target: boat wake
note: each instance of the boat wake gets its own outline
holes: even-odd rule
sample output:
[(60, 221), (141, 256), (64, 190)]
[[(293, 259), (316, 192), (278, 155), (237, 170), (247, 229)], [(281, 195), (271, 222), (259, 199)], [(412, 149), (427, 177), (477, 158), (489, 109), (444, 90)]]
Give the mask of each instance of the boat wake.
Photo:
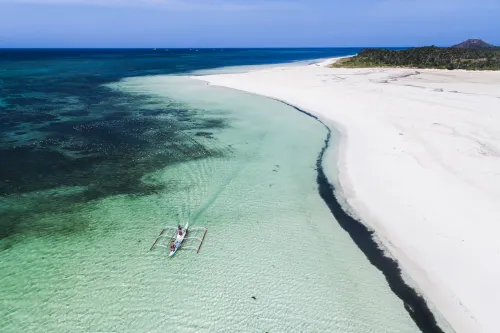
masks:
[(223, 180), (217, 188), (212, 194), (205, 202), (201, 207), (190, 216), (190, 220), (195, 224), (198, 219), (213, 205), (220, 195), (234, 179), (236, 179), (238, 176), (249, 164), (248, 162), (252, 160), (258, 154), (267, 134), (264, 132), (260, 139), (260, 143), (251, 153), (246, 156), (238, 166), (234, 168), (230, 174)]

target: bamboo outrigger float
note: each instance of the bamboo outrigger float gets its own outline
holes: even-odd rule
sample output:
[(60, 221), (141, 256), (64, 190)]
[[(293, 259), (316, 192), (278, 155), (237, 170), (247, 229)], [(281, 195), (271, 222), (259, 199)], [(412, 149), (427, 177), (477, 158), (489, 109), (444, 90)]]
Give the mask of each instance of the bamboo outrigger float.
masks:
[[(184, 249), (194, 249), (198, 254), (200, 250), (206, 235), (208, 229), (203, 227), (193, 228), (188, 228), (189, 223), (188, 221), (184, 227), (178, 226), (179, 227), (168, 226), (163, 229), (162, 230), (150, 249), (151, 250), (157, 246), (167, 248), (170, 250), (169, 257), (172, 257), (176, 252), (176, 251), (182, 247)], [(198, 246), (183, 245), (185, 240), (189, 240), (192, 239), (200, 241)], [(188, 233), (192, 234), (197, 232), (202, 230), (203, 234), (201, 237), (193, 236), (188, 236)], [(161, 239), (169, 239), (168, 246), (164, 245), (157, 242)], [(164, 232), (170, 229), (170, 230), (174, 229), (176, 231), (172, 234), (168, 235)]]

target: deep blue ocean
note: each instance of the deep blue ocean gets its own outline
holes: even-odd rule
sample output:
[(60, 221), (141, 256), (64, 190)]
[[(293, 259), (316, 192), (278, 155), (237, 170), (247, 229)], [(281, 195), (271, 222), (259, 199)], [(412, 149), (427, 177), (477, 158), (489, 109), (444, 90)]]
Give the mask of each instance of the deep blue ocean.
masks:
[[(57, 200), (49, 200), (23, 207), (11, 207), (0, 202), (0, 239), (21, 231), (18, 227), (30, 214), (65, 210), (65, 199), (69, 205), (119, 194), (147, 194), (158, 189), (139, 181), (143, 175), (162, 166), (219, 153), (190, 148), (194, 140), (183, 133), (184, 129), (197, 127), (200, 135), (207, 135), (211, 129), (227, 126), (223, 121), (216, 122), (199, 119), (187, 110), (177, 107), (151, 106), (145, 109), (139, 98), (106, 88), (105, 84), (127, 77), (164, 74), (184, 74), (192, 71), (230, 66), (274, 64), (356, 54), (361, 49), (349, 48), (319, 48), (315, 49), (163, 49), (154, 50), (112, 49), (60, 49), (0, 50), (0, 196), (21, 196), (26, 193), (60, 187), (86, 186), (86, 191)], [(180, 154), (155, 150), (159, 141), (174, 141)], [(148, 158), (142, 158), (139, 165), (135, 156), (149, 150)], [(150, 135), (152, 127), (156, 129), (155, 135)]]

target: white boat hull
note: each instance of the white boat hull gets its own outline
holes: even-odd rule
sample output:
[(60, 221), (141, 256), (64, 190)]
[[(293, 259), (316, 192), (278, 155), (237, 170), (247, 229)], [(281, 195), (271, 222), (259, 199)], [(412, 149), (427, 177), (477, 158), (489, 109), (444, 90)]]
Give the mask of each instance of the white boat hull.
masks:
[(175, 249), (170, 251), (169, 256), (170, 257), (172, 257), (180, 247), (186, 236), (188, 229), (189, 222), (187, 222), (185, 226), (182, 230), (182, 235), (179, 235), (177, 231), (176, 237), (174, 242), (175, 246)]

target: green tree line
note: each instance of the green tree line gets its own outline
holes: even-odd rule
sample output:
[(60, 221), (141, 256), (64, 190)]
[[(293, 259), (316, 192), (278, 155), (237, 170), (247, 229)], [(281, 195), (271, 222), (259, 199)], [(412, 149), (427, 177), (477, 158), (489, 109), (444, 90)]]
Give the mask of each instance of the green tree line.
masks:
[(470, 48), (443, 48), (431, 46), (427, 47), (412, 48), (404, 50), (372, 49), (364, 49), (357, 55), (353, 57), (344, 59), (332, 65), (332, 67), (403, 67), (453, 69), (478, 70), (500, 70), (500, 47), (474, 49)]

